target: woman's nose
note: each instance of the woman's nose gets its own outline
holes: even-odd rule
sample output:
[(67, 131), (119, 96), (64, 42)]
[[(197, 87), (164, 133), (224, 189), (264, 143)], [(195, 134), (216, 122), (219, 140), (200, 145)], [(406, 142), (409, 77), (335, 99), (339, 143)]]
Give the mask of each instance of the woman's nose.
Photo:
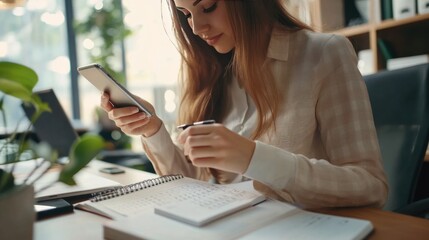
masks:
[(204, 17), (196, 15), (192, 17), (190, 24), (195, 35), (200, 35), (205, 32), (206, 32), (210, 29), (210, 25), (208, 20)]

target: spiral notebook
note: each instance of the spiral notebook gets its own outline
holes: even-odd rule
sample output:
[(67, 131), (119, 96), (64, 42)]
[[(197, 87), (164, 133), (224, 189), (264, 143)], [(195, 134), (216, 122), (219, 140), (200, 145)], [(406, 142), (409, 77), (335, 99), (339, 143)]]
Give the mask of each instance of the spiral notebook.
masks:
[(113, 219), (125, 218), (147, 212), (154, 212), (159, 215), (193, 225), (197, 226), (201, 226), (224, 216), (261, 202), (265, 200), (265, 196), (248, 187), (243, 187), (245, 184), (238, 184), (220, 185), (188, 178), (181, 175), (168, 175), (140, 182), (111, 190), (96, 193), (90, 200), (77, 204), (75, 208), (91, 212)]

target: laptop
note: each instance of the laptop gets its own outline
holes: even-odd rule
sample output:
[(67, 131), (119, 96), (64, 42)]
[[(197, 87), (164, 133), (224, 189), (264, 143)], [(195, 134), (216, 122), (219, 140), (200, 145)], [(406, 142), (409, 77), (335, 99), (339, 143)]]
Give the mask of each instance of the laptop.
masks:
[[(51, 109), (51, 112), (43, 112), (33, 125), (33, 129), (40, 141), (47, 142), (54, 149), (58, 151), (59, 157), (64, 157), (69, 155), (70, 148), (76, 139), (78, 139), (78, 135), (62, 107), (56, 95), (52, 89), (49, 89), (41, 91), (35, 92), (43, 102), (48, 103)], [(22, 107), (29, 120), (34, 113), (35, 111), (34, 106), (22, 104)]]

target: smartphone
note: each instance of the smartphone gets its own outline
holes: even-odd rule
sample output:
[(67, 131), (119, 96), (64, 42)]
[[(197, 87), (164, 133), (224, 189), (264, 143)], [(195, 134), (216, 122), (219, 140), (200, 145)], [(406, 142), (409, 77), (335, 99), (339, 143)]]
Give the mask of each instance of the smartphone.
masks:
[(148, 117), (152, 116), (152, 113), (136, 100), (131, 93), (111, 76), (101, 65), (95, 63), (89, 65), (78, 67), (78, 72), (83, 76), (99, 90), (102, 92), (107, 92), (110, 96), (110, 101), (115, 108), (132, 106), (136, 106), (141, 112), (145, 112)]
[(34, 206), (37, 220), (40, 220), (49, 217), (73, 212), (73, 205), (63, 199), (54, 199), (52, 200), (38, 201)]
[(106, 168), (102, 168), (101, 167), (100, 172), (111, 174), (115, 174), (124, 173), (126, 172), (122, 169), (115, 167), (104, 167)]

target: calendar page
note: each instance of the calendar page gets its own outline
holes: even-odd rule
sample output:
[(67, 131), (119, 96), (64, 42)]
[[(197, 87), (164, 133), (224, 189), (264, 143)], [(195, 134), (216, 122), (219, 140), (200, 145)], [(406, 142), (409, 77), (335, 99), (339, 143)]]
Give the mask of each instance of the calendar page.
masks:
[(194, 225), (200, 226), (216, 219), (265, 200), (265, 196), (253, 189), (251, 181), (241, 183), (224, 185), (214, 184), (181, 176), (167, 181), (156, 179), (123, 187), (112, 192), (101, 193), (91, 201), (87, 201), (77, 206), (77, 208), (94, 212), (108, 217), (114, 219), (122, 217), (127, 217), (139, 214), (146, 211), (154, 211), (158, 214)]

